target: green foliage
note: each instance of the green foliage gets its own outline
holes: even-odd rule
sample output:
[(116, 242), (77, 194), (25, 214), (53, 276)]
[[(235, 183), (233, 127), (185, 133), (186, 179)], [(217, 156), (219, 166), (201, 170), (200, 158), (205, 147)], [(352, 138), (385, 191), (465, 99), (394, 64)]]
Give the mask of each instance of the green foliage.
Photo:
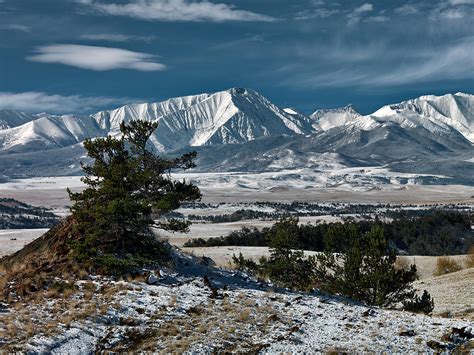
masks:
[[(201, 196), (197, 187), (184, 181), (171, 180), (170, 172), (175, 169), (186, 169), (194, 167), (195, 153), (189, 153), (171, 160), (160, 157), (150, 150), (147, 142), (159, 124), (145, 121), (134, 121), (120, 124), (121, 136), (117, 138), (109, 136), (85, 141), (84, 146), (93, 163), (82, 166), (86, 175), (82, 180), (88, 187), (81, 192), (75, 193), (68, 190), (70, 198), (74, 203), (71, 210), (76, 220), (80, 234), (84, 236), (81, 240), (75, 242), (74, 247), (79, 259), (88, 260), (107, 269), (120, 268), (121, 263), (139, 264), (148, 259), (142, 255), (153, 242), (152, 226), (170, 231), (186, 231), (189, 223), (174, 219), (165, 219), (164, 215), (179, 207), (181, 203), (199, 200)], [(156, 244), (150, 249), (157, 252)], [(162, 250), (152, 256), (162, 255)]]
[[(324, 223), (315, 225), (309, 224), (298, 226), (297, 243), (303, 250), (322, 251), (329, 247), (334, 252), (343, 252), (347, 244), (347, 239), (352, 239), (359, 233), (365, 233), (375, 226), (379, 226), (383, 228), (385, 236), (391, 246), (412, 255), (432, 255), (465, 254), (471, 245), (474, 245), (474, 231), (471, 227), (471, 220), (467, 213), (431, 210), (423, 215), (413, 218), (403, 214), (396, 216), (400, 217), (390, 222), (385, 222), (378, 220), (341, 223)], [(202, 240), (192, 240), (184, 245), (189, 247), (200, 246), (224, 246), (228, 245), (243, 246), (269, 246), (269, 239), (265, 236), (269, 233), (273, 233), (275, 226), (261, 230), (245, 228), (239, 231), (233, 232), (227, 236)]]
[[(270, 258), (262, 257), (258, 263), (244, 258), (242, 254), (237, 257), (233, 255), (233, 263), (240, 269), (267, 278), (281, 286), (301, 290), (308, 290), (316, 286), (323, 291), (333, 294), (337, 294), (372, 305), (384, 307), (391, 307), (402, 303), (411, 310), (415, 309), (428, 312), (433, 306), (433, 301), (427, 292), (420, 298), (416, 296), (411, 284), (416, 278), (416, 266), (412, 265), (406, 268), (395, 268), (396, 254), (385, 238), (383, 228), (375, 224), (369, 231), (362, 231), (353, 224), (332, 224), (327, 231), (325, 241), (325, 251), (314, 257), (305, 257), (303, 250), (299, 249), (299, 234), (301, 230), (297, 218), (287, 217), (281, 219), (271, 228), (266, 230), (267, 243), (270, 247)], [(342, 253), (333, 253), (334, 248), (342, 249)]]
[(425, 289), (422, 296), (414, 295), (413, 299), (409, 299), (403, 302), (403, 306), (404, 310), (411, 312), (428, 314), (432, 312), (434, 308), (434, 301), (428, 292)]
[(298, 250), (298, 234), (299, 230), (298, 223), (298, 219), (293, 217), (284, 217), (279, 220), (269, 232), (267, 236), (270, 248), (270, 256), (268, 259), (263, 257), (260, 260), (260, 272), (276, 283), (284, 287), (303, 290), (311, 288), (313, 283), (314, 258), (310, 257), (305, 258), (303, 250)]
[(247, 272), (254, 273), (257, 269), (258, 271), (258, 264), (253, 261), (254, 260), (244, 258), (244, 256), (240, 252), (238, 257), (233, 254), (232, 258), (232, 262), (236, 267), (239, 270)]
[(224, 237), (212, 237), (205, 240), (200, 238), (191, 239), (184, 244), (185, 247), (197, 247), (210, 246), (208, 247), (219, 246), (233, 245), (244, 246), (268, 246), (268, 239), (265, 237), (269, 229), (265, 228), (262, 230), (258, 230), (256, 227), (251, 229), (247, 227), (244, 227), (240, 230), (231, 232), (228, 236)]
[[(368, 233), (361, 233), (351, 229), (350, 238), (346, 239), (347, 246), (341, 254), (335, 254), (330, 247), (317, 256), (316, 278), (320, 288), (326, 292), (343, 295), (352, 299), (364, 302), (371, 305), (382, 306), (391, 306), (413, 297), (414, 292), (411, 287), (411, 283), (416, 279), (416, 268), (413, 264), (409, 270), (398, 270), (393, 266), (396, 259), (396, 253), (389, 248), (382, 227), (374, 226)], [(335, 237), (339, 233), (329, 233)], [(329, 239), (328, 246), (333, 241)]]
[(281, 219), (275, 224), (274, 228), (270, 229), (266, 237), (270, 246), (270, 258), (261, 257), (258, 264), (250, 260), (244, 258), (241, 253), (238, 257), (233, 256), (233, 263), (239, 268), (252, 273), (268, 278), (280, 286), (294, 289), (305, 290), (310, 289), (313, 284), (315, 261), (313, 257), (305, 257), (303, 250), (294, 250), (298, 248), (297, 238), (298, 228), (298, 218), (287, 217)]

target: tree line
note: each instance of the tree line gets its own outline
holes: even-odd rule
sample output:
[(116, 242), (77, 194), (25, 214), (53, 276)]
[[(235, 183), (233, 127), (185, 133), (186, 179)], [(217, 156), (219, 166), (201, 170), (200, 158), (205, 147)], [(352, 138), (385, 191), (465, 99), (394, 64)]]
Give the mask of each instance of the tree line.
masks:
[(353, 225), (344, 226), (346, 234), (346, 241), (340, 253), (333, 253), (334, 246), (340, 243), (337, 233), (330, 232), (326, 238), (323, 251), (315, 256), (305, 256), (303, 250), (296, 247), (300, 229), (297, 218), (290, 217), (279, 220), (272, 228), (267, 231), (267, 238), (270, 249), (270, 257), (262, 256), (258, 262), (244, 258), (242, 254), (233, 255), (232, 263), (239, 269), (272, 282), (280, 286), (298, 290), (309, 291), (316, 288), (320, 291), (343, 296), (372, 305), (384, 307), (393, 307), (402, 306), (407, 311), (429, 313), (434, 309), (434, 302), (426, 289), (421, 296), (416, 294), (411, 284), (416, 280), (416, 265), (402, 267), (396, 266), (396, 254), (385, 237), (383, 228), (379, 225), (372, 225), (368, 231), (362, 233)]
[[(419, 217), (402, 216), (392, 221), (384, 221), (377, 219), (369, 220), (314, 224), (299, 224), (297, 230), (294, 248), (312, 251), (323, 251), (328, 239), (332, 239), (332, 252), (343, 252), (349, 238), (359, 238), (376, 226), (382, 229), (390, 245), (398, 254), (419, 255), (429, 255), (433, 256), (463, 254), (474, 244), (474, 231), (471, 227), (473, 221), (469, 213), (453, 211), (433, 210)], [(201, 238), (189, 240), (184, 247), (241, 246), (269, 246), (269, 236), (275, 231), (276, 225), (262, 229), (252, 228), (245, 228), (233, 232), (228, 235), (205, 240)]]

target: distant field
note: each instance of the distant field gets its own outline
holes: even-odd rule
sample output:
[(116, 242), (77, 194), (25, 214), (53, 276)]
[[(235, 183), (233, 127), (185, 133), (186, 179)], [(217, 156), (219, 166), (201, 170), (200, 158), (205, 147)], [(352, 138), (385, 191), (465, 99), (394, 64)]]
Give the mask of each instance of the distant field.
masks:
[(0, 257), (13, 253), (21, 249), (25, 245), (37, 238), (47, 231), (49, 229), (23, 229), (19, 230), (15, 229), (8, 230), (0, 230)]
[[(343, 185), (336, 187), (321, 187), (293, 185), (291, 181), (286, 182), (266, 181), (262, 188), (254, 189), (230, 185), (220, 184), (216, 177), (226, 175), (222, 173), (218, 175), (204, 174), (200, 181), (195, 177), (200, 174), (181, 174), (175, 175), (179, 178), (195, 179), (203, 194), (202, 201), (206, 203), (229, 202), (253, 202), (260, 201), (283, 202), (290, 202), (294, 201), (319, 203), (328, 202), (367, 203), (427, 204), (441, 203), (446, 204), (455, 203), (474, 204), (474, 186), (442, 185), (400, 185), (390, 184), (378, 186), (372, 189), (356, 189)], [(0, 184), (0, 197), (10, 197), (37, 206), (42, 206), (64, 211), (69, 204), (69, 200), (66, 189), (68, 187), (78, 191), (83, 186), (79, 177), (57, 177), (53, 178), (36, 178), (16, 180)], [(257, 174), (248, 174), (248, 179), (258, 182), (261, 177)]]

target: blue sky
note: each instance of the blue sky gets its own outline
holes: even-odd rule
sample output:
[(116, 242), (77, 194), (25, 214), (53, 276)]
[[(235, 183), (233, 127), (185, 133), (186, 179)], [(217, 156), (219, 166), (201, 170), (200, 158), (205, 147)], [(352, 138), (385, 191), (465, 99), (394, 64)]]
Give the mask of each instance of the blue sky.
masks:
[(217, 91), (237, 86), (253, 88), (281, 107), (291, 106), (307, 114), (318, 108), (338, 107), (351, 103), (363, 113), (370, 113), (382, 105), (426, 94), (442, 94), (450, 92), (474, 92), (474, 0), (391, 0), (355, 1), (303, 0), (299, 1), (271, 0), (0, 0), (0, 107), (35, 112), (45, 111), (58, 113), (79, 112), (87, 113), (132, 102), (157, 101), (171, 97)]

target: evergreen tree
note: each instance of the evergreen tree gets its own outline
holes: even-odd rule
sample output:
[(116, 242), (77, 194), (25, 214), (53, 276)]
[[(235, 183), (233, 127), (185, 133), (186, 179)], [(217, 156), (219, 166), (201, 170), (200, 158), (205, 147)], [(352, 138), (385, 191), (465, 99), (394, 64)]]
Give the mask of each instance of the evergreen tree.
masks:
[(348, 245), (343, 253), (335, 254), (332, 249), (328, 249), (323, 253), (317, 256), (316, 276), (321, 289), (328, 292), (343, 295), (355, 300), (363, 301), (371, 305), (384, 306), (391, 306), (413, 297), (414, 293), (411, 284), (416, 278), (416, 266), (412, 265), (409, 270), (397, 270), (394, 266), (396, 255), (395, 251), (389, 248), (383, 230), (380, 226), (375, 225), (368, 233), (353, 235), (351, 240), (347, 241)]
[(403, 302), (404, 310), (416, 313), (423, 313), (428, 314), (432, 312), (434, 308), (434, 301), (428, 292), (425, 289), (421, 297), (416, 295), (411, 299), (409, 299)]
[(117, 138), (111, 136), (84, 141), (84, 145), (88, 155), (92, 160), (92, 164), (82, 166), (86, 176), (81, 179), (88, 187), (81, 192), (75, 193), (68, 190), (70, 198), (74, 203), (71, 209), (79, 230), (85, 239), (76, 244), (79, 254), (86, 258), (109, 254), (122, 256), (139, 251), (146, 251), (154, 239), (151, 230), (151, 226), (170, 231), (187, 231), (188, 223), (174, 219), (165, 219), (166, 214), (180, 206), (184, 202), (199, 200), (201, 196), (198, 188), (190, 183), (171, 179), (171, 171), (175, 169), (186, 169), (194, 167), (195, 152), (189, 153), (174, 159), (166, 159), (155, 154), (148, 144), (149, 137), (158, 127), (157, 123), (138, 120), (120, 124), (121, 136)]
[(314, 269), (315, 265), (313, 257), (305, 257), (303, 250), (299, 250), (298, 239), (299, 228), (298, 225), (298, 218), (291, 217), (287, 217), (281, 219), (273, 226), (268, 235), (270, 250), (270, 258), (261, 257), (260, 261), (260, 272), (281, 286), (286, 287), (303, 290), (311, 288), (313, 284)]

